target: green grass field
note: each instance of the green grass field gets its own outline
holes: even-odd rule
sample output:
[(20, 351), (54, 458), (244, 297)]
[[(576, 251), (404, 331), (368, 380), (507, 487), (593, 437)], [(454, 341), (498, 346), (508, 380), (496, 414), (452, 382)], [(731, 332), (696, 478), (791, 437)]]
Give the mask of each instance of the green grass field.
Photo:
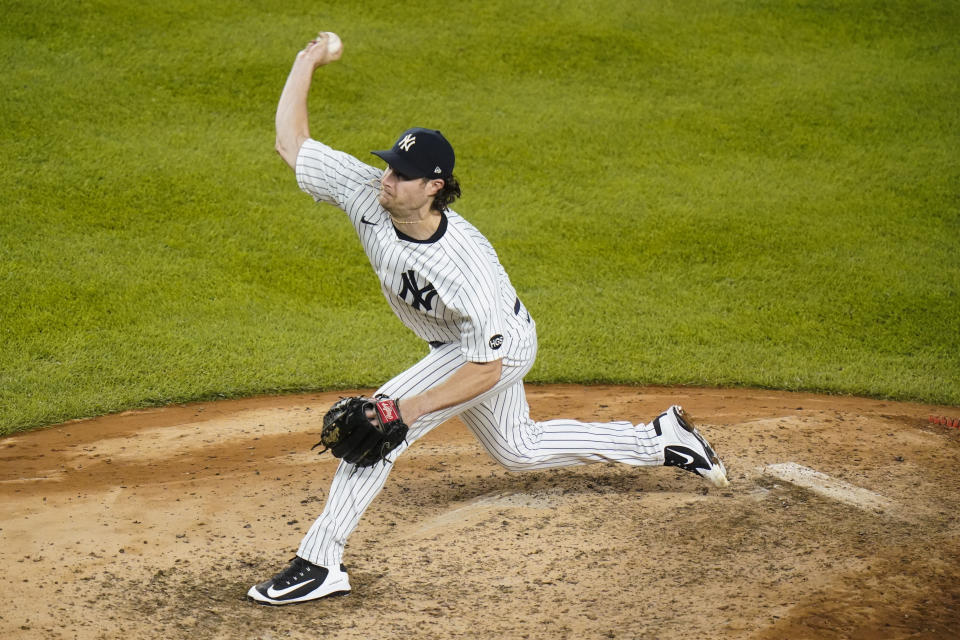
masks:
[(310, 102), (313, 136), (364, 159), (410, 125), (439, 127), (455, 144), (464, 197), (455, 207), (492, 240), (539, 327), (542, 352), (528, 381), (746, 386), (854, 394), (960, 405), (960, 3), (934, 1), (476, 1), (452, 3), (149, 1), (35, 2), (0, 0), (3, 72), (0, 76), (0, 153), (0, 434), (123, 409), (199, 399), (379, 384), (420, 357), (424, 347), (390, 314), (351, 228), (339, 211), (304, 196), (272, 147), (274, 107), (295, 54), (318, 30), (336, 30), (346, 42), (343, 60), (318, 72)]

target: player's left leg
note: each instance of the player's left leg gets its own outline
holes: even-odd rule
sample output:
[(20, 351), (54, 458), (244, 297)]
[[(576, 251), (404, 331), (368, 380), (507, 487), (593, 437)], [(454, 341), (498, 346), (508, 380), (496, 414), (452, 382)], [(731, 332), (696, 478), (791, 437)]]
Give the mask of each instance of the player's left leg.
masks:
[[(363, 514), (384, 486), (396, 459), (413, 443), (447, 418), (447, 414), (428, 414), (411, 425), (405, 442), (395, 449), (384, 463), (363, 468), (341, 461), (334, 475), (323, 512), (314, 522), (302, 540), (296, 555), (287, 568), (268, 580), (250, 588), (248, 596), (260, 603), (275, 605), (303, 602), (351, 590), (346, 569), (341, 563), (346, 541), (359, 522)], [(457, 348), (445, 347), (432, 348), (426, 357), (385, 384), (378, 392), (398, 399), (424, 390), (441, 382), (454, 372), (464, 361)]]
[[(410, 425), (406, 440), (392, 452), (384, 463), (363, 468), (341, 461), (334, 475), (324, 509), (302, 540), (297, 555), (317, 565), (328, 567), (340, 565), (347, 539), (358, 524), (363, 514), (385, 485), (394, 462), (408, 447), (449, 417), (446, 412), (437, 412), (423, 417)], [(463, 364), (464, 360), (455, 346), (445, 345), (439, 348), (432, 348), (429, 354), (413, 366), (384, 384), (377, 392), (396, 399), (419, 393), (443, 381)]]
[[(505, 367), (501, 380), (493, 389), (461, 405), (424, 415), (411, 425), (406, 440), (395, 449), (384, 463), (362, 468), (342, 461), (334, 475), (324, 509), (302, 540), (297, 555), (321, 567), (338, 567), (341, 563), (347, 539), (358, 524), (363, 514), (385, 485), (394, 461), (411, 445), (435, 427), (460, 413), (464, 408), (496, 395), (505, 386), (509, 386), (522, 379), (529, 367)], [(463, 365), (465, 360), (457, 343), (432, 347), (430, 353), (415, 365), (384, 384), (377, 392), (397, 399), (421, 393), (441, 383)]]

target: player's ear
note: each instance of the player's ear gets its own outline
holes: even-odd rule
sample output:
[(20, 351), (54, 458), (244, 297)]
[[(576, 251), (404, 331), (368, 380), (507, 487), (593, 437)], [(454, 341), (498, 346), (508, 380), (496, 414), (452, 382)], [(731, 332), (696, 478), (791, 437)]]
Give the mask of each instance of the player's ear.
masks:
[(445, 184), (445, 181), (441, 179), (434, 179), (428, 181), (427, 186), (427, 196), (433, 196), (440, 192), (443, 188)]

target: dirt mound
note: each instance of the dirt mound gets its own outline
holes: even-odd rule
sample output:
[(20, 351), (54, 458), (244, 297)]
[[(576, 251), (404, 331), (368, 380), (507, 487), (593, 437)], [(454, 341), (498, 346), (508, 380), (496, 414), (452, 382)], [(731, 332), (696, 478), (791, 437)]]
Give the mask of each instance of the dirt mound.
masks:
[(529, 386), (533, 417), (647, 421), (673, 402), (685, 406), (726, 462), (733, 484), (726, 490), (709, 489), (697, 477), (674, 469), (605, 465), (513, 474), (495, 465), (458, 420), (437, 429), (407, 451), (346, 548), (353, 594), (298, 606), (273, 608), (254, 605), (244, 597), (248, 587), (282, 569), (322, 506), (336, 460), (311, 453), (324, 411), (340, 394), (315, 394), (181, 406), (80, 421), (0, 440), (0, 564), (7, 579), (7, 604), (0, 609), (0, 635), (19, 638), (635, 638), (960, 638), (960, 430), (929, 422), (929, 415), (960, 415), (956, 408), (762, 391), (559, 386)]

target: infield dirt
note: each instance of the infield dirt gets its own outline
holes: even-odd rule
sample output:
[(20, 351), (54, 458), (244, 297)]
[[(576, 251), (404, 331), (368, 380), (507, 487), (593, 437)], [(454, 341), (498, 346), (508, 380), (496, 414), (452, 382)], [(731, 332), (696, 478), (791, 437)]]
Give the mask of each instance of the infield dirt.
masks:
[[(726, 490), (708, 488), (699, 478), (672, 468), (633, 468), (607, 464), (517, 474), (498, 468), (459, 421), (448, 422), (409, 449), (349, 542), (346, 558), (353, 594), (291, 607), (259, 607), (245, 598), (246, 589), (284, 567), (322, 506), (336, 460), (312, 451), (324, 410), (344, 392), (217, 402), (134, 412), (75, 422), (0, 440), (0, 564), (6, 584), (0, 631), (3, 638), (445, 638), (871, 639), (960, 638), (960, 429), (929, 423), (929, 415), (959, 416), (960, 409), (852, 398), (744, 390), (529, 386), (533, 417), (648, 421), (672, 403), (682, 403), (726, 462), (732, 483)], [(812, 484), (785, 478), (783, 469), (804, 470)]]

